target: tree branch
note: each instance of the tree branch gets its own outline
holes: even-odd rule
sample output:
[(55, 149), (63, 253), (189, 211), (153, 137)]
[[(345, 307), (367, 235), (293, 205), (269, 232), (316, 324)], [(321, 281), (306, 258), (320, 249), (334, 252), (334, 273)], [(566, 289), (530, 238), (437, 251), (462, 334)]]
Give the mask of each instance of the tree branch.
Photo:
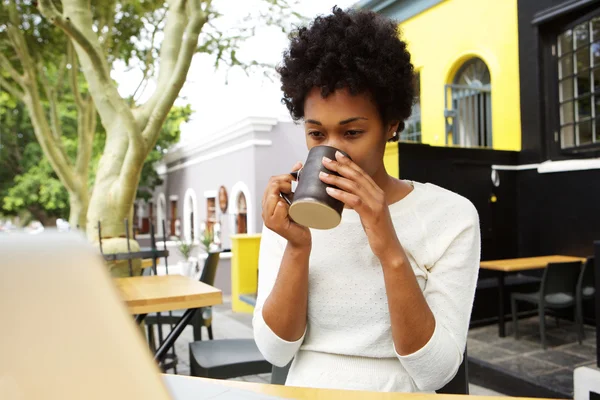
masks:
[[(157, 103), (142, 133), (150, 148), (153, 146), (157, 139), (162, 125), (177, 97), (185, 81), (194, 55), (198, 44), (198, 38), (203, 26), (207, 21), (208, 10), (202, 11), (200, 0), (190, 0), (191, 13), (183, 38), (183, 42), (174, 68), (171, 73), (171, 78), (166, 89)], [(210, 6), (210, 0), (206, 2), (208, 7)]]
[(136, 118), (138, 125), (145, 126), (158, 101), (162, 96), (167, 87), (172, 73), (178, 58), (186, 26), (187, 17), (185, 8), (186, 0), (171, 0), (169, 3), (164, 31), (163, 40), (161, 45), (159, 58), (160, 62), (158, 74), (157, 84), (154, 92), (144, 105), (138, 108)]
[(69, 71), (69, 80), (75, 103), (79, 111), (84, 108), (83, 100), (78, 86), (78, 67), (77, 58), (74, 51), (73, 44), (68, 40), (67, 51), (67, 56), (71, 67)]
[(150, 42), (149, 50), (145, 62), (145, 66), (142, 80), (139, 83), (131, 97), (133, 103), (135, 104), (135, 97), (139, 90), (142, 86), (146, 87), (146, 85), (148, 78), (148, 73), (155, 62), (153, 52), (156, 34), (158, 30), (160, 25), (165, 18), (167, 13), (165, 11), (158, 20), (159, 21), (154, 21), (154, 29), (151, 35)]
[(67, 57), (65, 54), (62, 58), (57, 70), (57, 76), (56, 91), (58, 97), (62, 93), (64, 82), (65, 70), (66, 72)]
[(93, 140), (95, 130), (96, 112), (93, 100), (90, 96), (85, 102), (84, 106), (78, 110), (78, 150), (75, 165), (75, 169), (77, 176), (87, 181), (87, 179), (89, 172), (89, 166), (92, 154)]
[(35, 64), (34, 66), (27, 44), (23, 35), (19, 28), (19, 23), (13, 3), (13, 7), (9, 9), (10, 23), (7, 29), (7, 33), (16, 53), (20, 60), (24, 73), (24, 81), (22, 99), (29, 112), (35, 135), (41, 148), (57, 175), (68, 191), (77, 193), (80, 187), (74, 175), (73, 169), (65, 152), (61, 142), (57, 142), (48, 123), (40, 97)]
[(32, 59), (28, 51), (27, 44), (21, 31), (18, 29), (18, 20), (15, 25), (13, 21), (7, 28), (7, 33), (17, 56), (19, 59), (23, 68), (24, 74), (22, 76), (23, 86), (30, 84), (31, 80), (35, 80), (35, 73)]
[(6, 70), (9, 74), (12, 79), (19, 85), (22, 86), (24, 83), (24, 77), (16, 71), (9, 60), (8, 59), (3, 53), (0, 53), (0, 66)]
[[(60, 117), (59, 119), (57, 104), (58, 102), (55, 90), (51, 88), (47, 77), (43, 67), (40, 64), (38, 67), (38, 73), (50, 107), (50, 111), (51, 129), (55, 139), (56, 145), (63, 147), (61, 138), (62, 134), (62, 129), (60, 123)], [(62, 150), (64, 153), (64, 148)]]
[[(92, 29), (93, 23), (91, 11), (87, 0), (62, 0), (64, 16), (68, 16), (65, 20), (53, 6), (47, 5), (51, 0), (44, 0), (47, 6), (46, 10), (54, 18), (53, 22), (62, 28), (69, 35), (74, 34), (73, 39), (81, 68), (89, 87), (89, 92), (93, 99), (108, 137), (126, 131), (129, 139), (129, 144), (137, 158), (142, 157), (145, 150), (145, 146), (131, 110), (125, 100), (120, 96), (115, 83), (109, 76), (107, 60), (101, 57), (102, 51), (97, 35)], [(81, 46), (80, 40), (84, 39), (85, 46)], [(127, 141), (121, 141), (123, 145), (128, 146)], [(61, 24), (68, 19), (68, 24)]]
[(106, 81), (110, 81), (110, 75), (106, 68), (104, 67), (105, 61), (100, 53), (82, 32), (74, 26), (69, 17), (63, 17), (55, 6), (52, 0), (39, 0), (39, 8), (41, 13), (52, 23), (60, 28), (82, 48), (90, 58), (97, 74), (98, 74), (101, 80)]
[(2, 87), (14, 97), (17, 99), (22, 100), (24, 99), (24, 93), (16, 87), (16, 86), (9, 82), (0, 75), (0, 87)]
[[(208, 8), (210, 0), (206, 1), (207, 7), (206, 11), (201, 10), (202, 0), (190, 0), (188, 4), (190, 9), (188, 13), (189, 17), (185, 30), (179, 40), (173, 40), (172, 43), (182, 43), (177, 53), (177, 57), (174, 68), (165, 70), (171, 74), (167, 85), (162, 90), (160, 99), (156, 99), (156, 105), (153, 109), (142, 132), (142, 136), (147, 144), (145, 155), (149, 153), (156, 142), (162, 126), (186, 79), (192, 59), (197, 47), (199, 34), (208, 18)], [(141, 166), (126, 161), (128, 154), (121, 173), (120, 181), (123, 185), (127, 182), (138, 180)], [(175, 54), (174, 48), (167, 51), (161, 51), (162, 55), (160, 69), (164, 70), (163, 59), (169, 66), (174, 61), (166, 57), (166, 54)], [(178, 15), (174, 14), (168, 17), (174, 18)]]

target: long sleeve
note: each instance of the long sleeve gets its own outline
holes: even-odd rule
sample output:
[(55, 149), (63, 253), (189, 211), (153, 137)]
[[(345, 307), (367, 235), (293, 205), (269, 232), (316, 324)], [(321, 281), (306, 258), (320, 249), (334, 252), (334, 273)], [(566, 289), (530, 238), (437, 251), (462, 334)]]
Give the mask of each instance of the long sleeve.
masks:
[(271, 292), (276, 280), (285, 248), (285, 240), (269, 229), (265, 226), (263, 226), (259, 255), (259, 271), (257, 299), (253, 317), (253, 326), (254, 336), (257, 346), (267, 361), (276, 366), (282, 367), (288, 364), (292, 359), (300, 347), (304, 339), (304, 335), (298, 340), (294, 342), (289, 342), (282, 339), (274, 333), (264, 320), (262, 312), (264, 304)]
[(450, 213), (454, 214), (449, 220), (447, 214), (439, 217), (438, 221), (448, 221), (452, 224), (436, 224), (435, 217), (423, 226), (437, 231), (433, 237), (437, 239), (429, 243), (427, 251), (432, 257), (425, 289), (423, 293), (435, 319), (434, 333), (426, 345), (412, 354), (401, 356), (396, 352), (398, 358), (418, 388), (423, 391), (439, 390), (455, 376), (463, 358), (480, 262), (480, 231), (478, 214), (472, 204), (466, 200), (456, 205)]

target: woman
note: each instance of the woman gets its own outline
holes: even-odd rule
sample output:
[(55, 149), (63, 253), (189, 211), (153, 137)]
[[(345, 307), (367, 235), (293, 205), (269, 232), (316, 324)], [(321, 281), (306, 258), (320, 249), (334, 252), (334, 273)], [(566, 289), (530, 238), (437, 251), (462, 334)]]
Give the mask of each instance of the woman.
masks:
[(409, 54), (394, 23), (375, 13), (334, 9), (332, 15), (316, 18), (308, 28), (302, 27), (294, 34), (279, 70), (285, 103), (294, 119), (304, 121), (307, 146), (329, 145), (345, 151), (353, 160), (338, 154), (334, 160), (323, 159), (324, 165), (342, 176), (322, 175), (319, 179), (338, 188), (327, 190), (331, 196), (345, 203), (341, 225), (328, 231), (310, 230), (295, 223), (288, 216), (288, 207), (279, 194), (291, 192), (292, 175), (272, 176), (263, 198), (262, 213), (264, 224), (259, 260), (258, 297), (253, 320), (256, 343), (267, 360), (278, 366), (285, 366), (293, 359), (286, 385), (379, 391), (436, 391), (452, 379), (462, 361), (479, 266), (480, 236), (477, 211), (468, 200), (434, 185), (399, 180), (387, 174), (383, 161), (386, 142), (396, 140), (410, 114), (414, 95), (413, 72)]

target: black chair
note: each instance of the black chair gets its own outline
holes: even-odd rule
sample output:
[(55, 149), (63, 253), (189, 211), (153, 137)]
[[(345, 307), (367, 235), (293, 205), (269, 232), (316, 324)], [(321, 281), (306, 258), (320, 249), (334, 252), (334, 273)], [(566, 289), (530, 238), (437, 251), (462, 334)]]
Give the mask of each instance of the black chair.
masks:
[(594, 257), (589, 257), (583, 267), (578, 280), (576, 290), (576, 312), (577, 320), (580, 330), (580, 337), (585, 339), (583, 315), (583, 302), (594, 299), (596, 294), (595, 281), (595, 261)]
[[(546, 339), (545, 314), (547, 309), (560, 310), (576, 307), (576, 298), (575, 294), (577, 281), (581, 270), (581, 262), (569, 262), (565, 263), (550, 263), (544, 271), (539, 291), (532, 293), (511, 293), (511, 306), (514, 334), (517, 339), (519, 338), (518, 328), (517, 305), (517, 301), (525, 302), (536, 305), (538, 309), (539, 319), (539, 327), (542, 346), (545, 350), (547, 348)], [(581, 338), (580, 329), (578, 329), (578, 335), (579, 341), (581, 344)]]
[[(198, 309), (187, 325), (192, 325), (193, 331), (194, 341), (198, 341), (202, 340), (202, 326), (207, 328), (209, 340), (213, 339), (211, 310), (210, 307)], [(149, 314), (145, 320), (148, 332), (148, 336), (151, 346), (155, 347), (154, 338), (154, 331), (153, 327), (156, 325), (165, 325), (174, 326), (181, 318), (186, 310), (175, 310), (166, 315)], [(199, 281), (207, 284), (213, 286), (220, 258), (220, 252), (209, 253), (204, 263), (204, 267), (201, 274)]]
[(467, 350), (465, 347), (465, 351), (463, 355), (463, 360), (455, 376), (444, 386), (440, 389), (435, 392), (438, 394), (446, 394), (469, 395), (469, 386), (468, 363), (468, 359)]
[[(469, 388), (468, 367), (467, 352), (465, 348), (462, 362), (456, 374), (450, 382), (440, 389), (435, 392), (439, 394), (450, 394), (469, 395)], [(271, 384), (275, 384), (284, 385), (291, 365), (291, 362), (284, 367), (272, 366)]]
[(271, 372), (272, 365), (267, 361), (263, 357), (255, 343), (254, 339), (219, 339), (208, 341), (197, 341), (189, 344), (190, 368), (190, 376), (218, 379), (226, 379), (249, 375), (253, 375)]

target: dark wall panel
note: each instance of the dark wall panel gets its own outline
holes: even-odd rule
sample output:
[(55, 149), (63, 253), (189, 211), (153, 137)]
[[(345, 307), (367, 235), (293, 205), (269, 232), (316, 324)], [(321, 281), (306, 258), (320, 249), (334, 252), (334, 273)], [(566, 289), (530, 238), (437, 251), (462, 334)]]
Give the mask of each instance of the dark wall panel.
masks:
[(547, 254), (559, 254), (581, 256), (592, 256), (592, 242), (600, 238), (600, 170), (574, 171), (558, 173), (539, 174), (536, 170), (518, 172), (518, 189), (519, 249), (520, 256), (531, 256)]
[[(469, 199), (478, 210), (480, 219), (482, 236), (482, 260), (517, 257), (517, 231), (516, 171), (500, 171), (500, 186), (496, 188), (492, 183), (491, 177), (492, 165), (515, 165), (518, 153), (480, 149), (436, 147), (417, 144), (399, 143), (399, 168), (401, 178), (425, 182), (429, 182), (455, 192)], [(496, 196), (497, 202), (491, 202), (492, 196)]]

